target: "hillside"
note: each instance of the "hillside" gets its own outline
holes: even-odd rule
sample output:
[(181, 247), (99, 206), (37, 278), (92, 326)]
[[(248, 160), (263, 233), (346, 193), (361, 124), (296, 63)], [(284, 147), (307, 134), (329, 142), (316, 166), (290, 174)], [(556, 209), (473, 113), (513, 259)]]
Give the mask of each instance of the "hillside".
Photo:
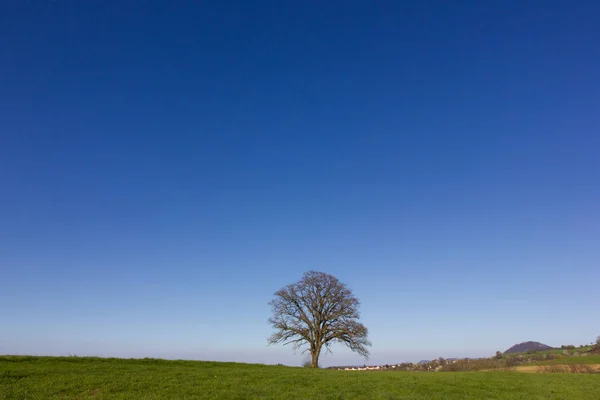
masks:
[(531, 351), (539, 351), (552, 349), (553, 348), (540, 342), (528, 341), (527, 342), (523, 342), (519, 344), (516, 344), (505, 351), (504, 354), (519, 353), (523, 353)]

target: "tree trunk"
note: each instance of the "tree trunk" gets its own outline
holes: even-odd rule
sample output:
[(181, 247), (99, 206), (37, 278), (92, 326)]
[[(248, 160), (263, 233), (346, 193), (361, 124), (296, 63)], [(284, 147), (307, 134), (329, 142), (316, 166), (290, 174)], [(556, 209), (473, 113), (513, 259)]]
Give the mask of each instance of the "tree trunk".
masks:
[(311, 367), (313, 368), (317, 368), (319, 367), (318, 363), (320, 354), (321, 348), (319, 345), (317, 348), (311, 350), (311, 354), (312, 358)]

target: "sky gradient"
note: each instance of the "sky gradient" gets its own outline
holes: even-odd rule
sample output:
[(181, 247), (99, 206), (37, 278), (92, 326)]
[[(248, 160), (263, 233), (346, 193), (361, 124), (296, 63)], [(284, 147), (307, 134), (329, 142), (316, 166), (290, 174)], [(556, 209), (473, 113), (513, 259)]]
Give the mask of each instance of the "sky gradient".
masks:
[[(492, 2), (466, 1), (451, 5), (446, 2), (268, 1), (191, 2), (151, 1), (8, 1), (0, 6), (0, 354), (54, 354), (213, 359), (298, 365), (303, 357), (282, 346), (267, 346), (269, 306), (273, 293), (311, 269), (331, 273), (350, 286), (362, 302), (362, 318), (373, 342), (371, 363), (390, 363), (439, 357), (486, 356), (531, 339), (552, 345), (590, 343), (600, 332), (600, 74), (600, 5), (596, 2), (520, 1)], [(362, 359), (337, 346), (323, 365), (363, 363)]]

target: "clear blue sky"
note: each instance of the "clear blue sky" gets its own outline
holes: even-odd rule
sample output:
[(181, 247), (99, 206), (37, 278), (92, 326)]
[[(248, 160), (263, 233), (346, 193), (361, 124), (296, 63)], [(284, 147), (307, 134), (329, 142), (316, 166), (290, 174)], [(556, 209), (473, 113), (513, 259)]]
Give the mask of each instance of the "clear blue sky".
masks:
[[(173, 357), (299, 364), (302, 357), (281, 346), (267, 347), (269, 302), (275, 291), (311, 268), (331, 273), (350, 286), (362, 302), (363, 321), (370, 329), (373, 363), (491, 354), (521, 341), (534, 340), (553, 345), (590, 343), (600, 332), (600, 46), (598, 2), (516, 1), (512, 2), (286, 1), (6, 1), (0, 6), (0, 353)], [(324, 364), (362, 363), (362, 359), (336, 347)]]

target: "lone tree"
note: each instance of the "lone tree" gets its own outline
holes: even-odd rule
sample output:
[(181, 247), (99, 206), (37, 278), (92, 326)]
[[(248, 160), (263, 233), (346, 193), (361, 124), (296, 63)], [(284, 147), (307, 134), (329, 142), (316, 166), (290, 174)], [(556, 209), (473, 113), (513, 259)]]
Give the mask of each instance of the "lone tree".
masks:
[(275, 293), (275, 297), (270, 303), (273, 315), (268, 321), (276, 331), (268, 340), (269, 344), (283, 343), (283, 345), (292, 344), (295, 351), (307, 344), (309, 346), (303, 352), (309, 351), (311, 358), (311, 367), (318, 368), (319, 359), (323, 346), (330, 353), (330, 346), (336, 342), (344, 344), (354, 351), (368, 359), (369, 353), (366, 347), (372, 345), (367, 338), (368, 330), (359, 320), (359, 301), (348, 287), (333, 276), (325, 273), (314, 271), (309, 271), (303, 275), (300, 280), (281, 289)]

